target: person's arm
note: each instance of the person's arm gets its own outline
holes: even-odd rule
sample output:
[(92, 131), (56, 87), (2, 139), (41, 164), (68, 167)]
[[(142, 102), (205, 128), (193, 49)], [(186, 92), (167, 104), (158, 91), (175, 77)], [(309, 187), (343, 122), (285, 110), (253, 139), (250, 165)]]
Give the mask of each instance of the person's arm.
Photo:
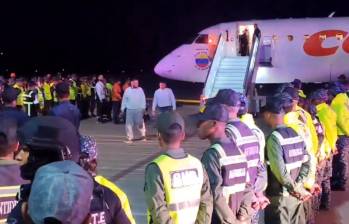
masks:
[(204, 178), (203, 185), (201, 191), (200, 205), (196, 221), (195, 223), (206, 224), (210, 224), (211, 222), (212, 213), (213, 209), (213, 200), (210, 187), (210, 183), (208, 177), (208, 176), (204, 168), (203, 167), (204, 170), (203, 175), (204, 173)]
[(172, 217), (171, 219), (169, 208), (168, 210), (167, 204), (165, 200), (165, 193), (163, 180), (161, 176), (160, 170), (156, 164), (152, 163), (146, 167), (145, 174), (145, 185), (144, 189), (147, 207), (150, 214), (151, 223), (156, 224), (162, 224), (164, 223), (169, 224), (173, 223)]
[(246, 188), (243, 193), (242, 200), (240, 207), (237, 214), (238, 217), (237, 218), (241, 221), (245, 221), (250, 220), (251, 217), (253, 213), (252, 203), (255, 198), (254, 192), (252, 187), (249, 183), (248, 185), (247, 183)]
[(226, 199), (223, 195), (222, 189), (223, 179), (221, 175), (221, 171), (219, 163), (219, 158), (217, 152), (213, 149), (208, 149), (204, 154), (201, 160), (207, 172), (209, 179), (210, 183), (211, 191), (213, 195), (213, 201), (214, 209), (221, 223), (236, 223), (236, 218), (227, 203)]
[(286, 188), (289, 192), (293, 192), (295, 187), (295, 183), (286, 168), (286, 165), (283, 158), (281, 153), (283, 150), (277, 138), (273, 135), (272, 135), (268, 138), (266, 148), (267, 146), (267, 154), (271, 171), (274, 175), (279, 183)]
[(170, 93), (170, 97), (173, 110), (176, 110), (176, 100), (173, 92), (172, 89), (169, 89)]
[(257, 168), (257, 178), (254, 184), (253, 183), (254, 189), (253, 189), (256, 194), (263, 194), (263, 192), (267, 187), (267, 178), (268, 180), (267, 173), (267, 169), (264, 163), (260, 161)]
[(141, 100), (140, 104), (142, 109), (145, 110), (146, 108), (146, 98), (143, 90), (141, 87)]
[(346, 108), (345, 109), (346, 105), (342, 105), (337, 111), (338, 111), (337, 118), (337, 124), (341, 131), (347, 136), (349, 136), (349, 124), (348, 126), (349, 120), (349, 112)]
[(157, 99), (156, 101), (157, 97), (157, 89), (154, 93), (152, 105), (152, 111), (155, 112), (157, 104)]
[(128, 89), (125, 90), (127, 91), (125, 91), (123, 96), (122, 98), (121, 109), (122, 114), (127, 107), (128, 97)]

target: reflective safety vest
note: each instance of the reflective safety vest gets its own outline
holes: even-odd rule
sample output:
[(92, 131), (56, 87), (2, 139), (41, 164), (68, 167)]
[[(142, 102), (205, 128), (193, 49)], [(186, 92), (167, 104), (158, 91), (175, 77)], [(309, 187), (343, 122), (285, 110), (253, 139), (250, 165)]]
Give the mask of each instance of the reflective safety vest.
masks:
[(0, 166), (0, 217), (0, 223), (6, 223), (6, 219), (18, 202), (16, 198), (17, 194), (20, 190), (20, 185), (24, 183), (24, 181), (20, 177), (19, 165), (18, 165), (13, 161), (8, 161), (2, 160), (4, 161), (0, 161), (1, 165)]
[(16, 105), (18, 106), (22, 106), (23, 104), (23, 98), (24, 88), (19, 86), (20, 85), (16, 84), (12, 87), (18, 89), (20, 91), (18, 97), (17, 95)]
[(171, 217), (175, 224), (194, 224), (198, 214), (200, 202), (202, 185), (203, 185), (203, 167), (200, 161), (196, 158), (189, 155), (185, 158), (181, 159), (174, 159), (169, 156), (164, 154), (159, 156), (153, 161), (159, 168), (161, 172), (164, 184), (165, 198)]
[(325, 131), (320, 121), (317, 117), (313, 117), (313, 121), (318, 137), (319, 149), (316, 156), (318, 162), (323, 161), (325, 158), (326, 160), (326, 154), (330, 153), (331, 152), (331, 148), (330, 150), (327, 139), (325, 137)]
[(70, 85), (69, 90), (69, 100), (75, 101), (76, 99), (76, 87), (75, 87), (72, 85)]
[(248, 163), (248, 167), (250, 179), (253, 186), (257, 178), (258, 171), (258, 167), (260, 163), (260, 151), (258, 139), (256, 136), (248, 126), (239, 120), (234, 121), (228, 122), (225, 129), (228, 137), (229, 137), (235, 141), (237, 145), (242, 151), (246, 156)]
[(33, 109), (35, 98), (36, 95), (35, 95), (33, 90), (29, 90), (23, 93), (23, 104), (25, 107), (26, 113), (27, 113), (29, 117), (31, 117), (31, 113)]
[(219, 156), (219, 161), (222, 177), (223, 178), (222, 189), (223, 196), (225, 197), (227, 202), (232, 210), (234, 206), (237, 206), (233, 202), (234, 198), (234, 194), (239, 193), (245, 191), (247, 182), (249, 182), (248, 165), (246, 157), (241, 150), (237, 147), (238, 153), (232, 151), (232, 149), (227, 149), (223, 148), (220, 144), (214, 144), (210, 147), (216, 150)]
[(342, 135), (344, 135), (349, 136), (349, 126), (347, 122), (348, 122), (349, 118), (349, 98), (347, 93), (340, 93), (334, 98), (331, 104), (331, 106), (335, 112), (337, 116), (337, 132), (339, 136)]
[(95, 181), (101, 185), (102, 185), (108, 188), (114, 192), (118, 197), (120, 200), (122, 207), (123, 210), (126, 214), (131, 223), (134, 224), (136, 223), (131, 211), (130, 204), (126, 194), (118, 187), (113, 183), (107, 179), (102, 176), (97, 175), (99, 176), (94, 177)]
[(253, 117), (252, 114), (247, 113), (243, 115), (242, 115), (240, 119), (240, 120), (248, 126), (256, 136), (258, 139), (259, 146), (260, 152), (260, 159), (263, 163), (265, 159), (265, 154), (264, 149), (265, 151), (265, 146), (266, 142), (264, 132), (256, 125)]
[(51, 87), (49, 83), (45, 82), (44, 81), (43, 88), (43, 89), (45, 100), (52, 100), (52, 98)]
[(285, 114), (284, 118), (284, 122), (286, 126), (291, 128), (303, 139), (306, 146), (307, 151), (310, 157), (310, 169), (307, 180), (305, 182), (304, 186), (308, 189), (312, 188), (315, 182), (316, 172), (317, 161), (315, 152), (316, 150), (316, 154), (318, 149), (314, 150), (313, 149), (313, 142), (311, 136), (310, 131), (304, 122), (301, 121), (299, 117), (299, 113), (295, 112), (290, 112)]
[(296, 134), (292, 135), (291, 135), (283, 130), (285, 129), (280, 129), (275, 131), (271, 134), (273, 135), (277, 138), (283, 150), (283, 157), (285, 161), (286, 169), (288, 171), (294, 181), (298, 177), (300, 169), (303, 163), (308, 157), (305, 156), (304, 151), (304, 142), (302, 138)]
[[(38, 92), (37, 99), (39, 106), (40, 104), (40, 109), (43, 109), (44, 107), (44, 96), (42, 91), (41, 88), (38, 87), (36, 88)], [(33, 103), (37, 104), (36, 102)]]
[(325, 130), (325, 136), (329, 143), (332, 150), (336, 149), (336, 144), (338, 137), (337, 132), (337, 128), (336, 124), (337, 116), (333, 109), (327, 104), (326, 103), (322, 103), (317, 105), (316, 106), (317, 115)]

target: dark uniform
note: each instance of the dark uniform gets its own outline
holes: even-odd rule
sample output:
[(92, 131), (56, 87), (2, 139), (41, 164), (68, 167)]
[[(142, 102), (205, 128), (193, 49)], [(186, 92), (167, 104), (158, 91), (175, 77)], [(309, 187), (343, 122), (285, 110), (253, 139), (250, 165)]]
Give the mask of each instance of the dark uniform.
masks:
[(0, 160), (0, 216), (0, 223), (5, 222), (12, 209), (16, 206), (17, 202), (16, 196), (20, 189), (20, 185), (26, 182), (20, 177), (20, 173), (19, 164), (15, 161)]
[(52, 108), (52, 109), (49, 113), (49, 115), (62, 117), (68, 120), (78, 129), (79, 129), (80, 123), (80, 113), (79, 109), (68, 101), (63, 101), (56, 106)]

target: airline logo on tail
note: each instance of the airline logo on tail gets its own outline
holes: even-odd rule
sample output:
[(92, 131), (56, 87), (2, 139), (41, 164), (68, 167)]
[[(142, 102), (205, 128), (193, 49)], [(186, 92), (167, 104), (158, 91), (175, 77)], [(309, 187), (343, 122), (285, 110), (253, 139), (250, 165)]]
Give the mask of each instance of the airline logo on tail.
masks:
[[(349, 54), (349, 37), (348, 32), (340, 30), (326, 30), (315, 33), (308, 38), (307, 38), (303, 46), (304, 52), (309, 55), (312, 56), (318, 57), (325, 56), (329, 56), (333, 55), (337, 52), (339, 48), (342, 48), (345, 52)], [(331, 37), (335, 37), (339, 40), (343, 39), (344, 40), (342, 44), (343, 45), (339, 45), (331, 47), (323, 47), (323, 44), (324, 40)]]

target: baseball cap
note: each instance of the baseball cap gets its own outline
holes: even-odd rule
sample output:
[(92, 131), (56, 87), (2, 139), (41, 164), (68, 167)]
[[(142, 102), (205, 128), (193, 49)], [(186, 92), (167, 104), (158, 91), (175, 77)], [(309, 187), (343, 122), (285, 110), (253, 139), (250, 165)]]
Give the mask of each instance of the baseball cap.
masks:
[(57, 151), (57, 147), (66, 147), (71, 155), (71, 160), (78, 162), (80, 154), (80, 140), (79, 135), (74, 125), (66, 119), (59, 117), (47, 116), (42, 117), (36, 117), (31, 119), (22, 126), (18, 131), (18, 137), (21, 144), (30, 146), (30, 150), (41, 149)]
[(156, 125), (158, 132), (163, 133), (167, 133), (170, 131), (170, 127), (175, 124), (181, 125), (183, 132), (185, 128), (185, 123), (183, 117), (178, 113), (174, 111), (169, 111), (171, 112), (165, 112), (160, 114), (157, 120)]
[(327, 101), (328, 99), (328, 91), (324, 89), (317, 89), (316, 91), (312, 92), (310, 96), (310, 100), (316, 100)]
[(6, 147), (14, 144), (18, 142), (17, 133), (17, 124), (16, 120), (7, 117), (1, 116), (0, 117), (0, 141), (1, 147)]
[(2, 99), (4, 103), (10, 103), (16, 100), (17, 100), (17, 98), (20, 93), (21, 92), (17, 89), (10, 86), (6, 86), (4, 89), (4, 90), (2, 94)]
[(208, 99), (207, 103), (210, 104), (224, 104), (228, 106), (240, 106), (240, 94), (237, 92), (231, 89), (220, 89), (217, 94), (214, 98)]
[(80, 135), (80, 139), (81, 153), (85, 153), (88, 157), (88, 159), (93, 160), (93, 159), (97, 159), (98, 155), (98, 152), (96, 140), (93, 137), (84, 135)]
[(204, 110), (204, 111), (193, 116), (196, 119), (198, 123), (199, 122), (210, 120), (225, 122), (227, 122), (229, 119), (229, 113), (226, 106), (222, 104), (214, 103), (212, 104), (208, 104)]
[(293, 84), (295, 86), (300, 86), (298, 85), (302, 84), (301, 80), (297, 79), (295, 79), (290, 83)]
[(286, 93), (290, 95), (293, 101), (294, 100), (299, 100), (299, 97), (298, 90), (292, 87), (286, 87), (285, 89), (284, 87), (283, 93)]
[(61, 82), (57, 84), (56, 87), (56, 92), (58, 96), (66, 95), (70, 93), (69, 92), (70, 87), (68, 83), (66, 82)]
[(270, 112), (275, 114), (279, 114), (284, 113), (283, 106), (283, 101), (281, 97), (282, 96), (275, 95), (277, 96), (268, 97), (266, 103), (266, 105), (261, 108), (261, 112)]
[(87, 216), (90, 210), (91, 199), (93, 190), (93, 181), (91, 176), (77, 164), (71, 161), (61, 161), (48, 164), (38, 169), (31, 187), (31, 191), (28, 202), (29, 215), (34, 223), (44, 223), (48, 218), (57, 220), (63, 223), (82, 223)]

